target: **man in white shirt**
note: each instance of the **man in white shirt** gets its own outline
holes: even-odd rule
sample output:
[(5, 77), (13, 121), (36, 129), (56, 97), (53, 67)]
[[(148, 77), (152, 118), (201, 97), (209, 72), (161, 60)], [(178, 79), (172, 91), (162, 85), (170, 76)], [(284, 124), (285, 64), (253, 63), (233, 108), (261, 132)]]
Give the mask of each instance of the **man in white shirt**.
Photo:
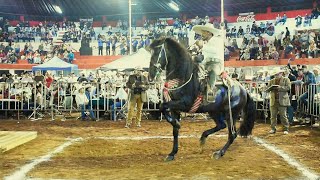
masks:
[(120, 87), (117, 92), (115, 96), (111, 99), (113, 99), (113, 104), (111, 105), (112, 115), (112, 120), (116, 120), (116, 114), (115, 112), (116, 108), (120, 108), (125, 104), (127, 99), (128, 99), (128, 95), (126, 91), (125, 91), (123, 87)]
[(318, 68), (314, 68), (313, 71), (315, 78), (316, 83), (319, 84), (320, 83), (320, 79), (319, 70)]
[(207, 25), (197, 25), (193, 27), (193, 31), (197, 32), (196, 33), (201, 35), (203, 41), (197, 41), (196, 44), (202, 51), (202, 53), (204, 57), (204, 61), (202, 62), (204, 65), (206, 70), (207, 70), (209, 77), (209, 91), (213, 94), (209, 96), (215, 97), (216, 88), (215, 87), (215, 83), (217, 78), (224, 70), (224, 37), (222, 37), (222, 31), (213, 27), (213, 25), (209, 23), (205, 24)]
[(156, 89), (155, 85), (151, 85), (149, 89), (146, 90), (147, 95), (149, 102), (151, 102), (155, 104), (159, 103), (160, 99), (159, 97), (159, 93), (158, 89)]
[(119, 72), (117, 72), (116, 76), (114, 78), (114, 83), (115, 83), (117, 87), (121, 87), (124, 83), (123, 82), (123, 77), (121, 73)]
[(84, 121), (86, 118), (85, 111), (88, 110), (89, 110), (90, 116), (94, 121), (95, 119), (95, 117), (92, 109), (89, 103), (90, 103), (90, 101), (87, 94), (86, 94), (83, 86), (81, 87), (80, 88), (78, 94), (76, 96), (76, 102), (79, 108), (80, 106), (81, 110), (81, 119)]

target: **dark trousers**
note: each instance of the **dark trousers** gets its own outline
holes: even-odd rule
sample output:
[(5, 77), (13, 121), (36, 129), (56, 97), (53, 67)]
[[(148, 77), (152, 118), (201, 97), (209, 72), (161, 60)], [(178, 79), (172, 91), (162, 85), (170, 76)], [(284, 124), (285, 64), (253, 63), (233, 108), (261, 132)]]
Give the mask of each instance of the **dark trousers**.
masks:
[(292, 106), (288, 106), (287, 109), (288, 119), (289, 123), (293, 123), (293, 119), (294, 109)]
[(103, 47), (101, 46), (99, 46), (99, 55), (103, 55)]

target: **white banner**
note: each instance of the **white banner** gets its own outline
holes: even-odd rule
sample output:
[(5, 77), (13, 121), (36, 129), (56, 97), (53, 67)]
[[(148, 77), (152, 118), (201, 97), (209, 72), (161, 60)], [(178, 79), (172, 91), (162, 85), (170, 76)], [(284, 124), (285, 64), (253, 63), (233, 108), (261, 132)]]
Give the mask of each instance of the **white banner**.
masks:
[(251, 15), (243, 16), (239, 15), (237, 19), (237, 22), (251, 22), (255, 21), (255, 15)]
[(80, 19), (80, 22), (93, 22), (93, 18), (89, 19)]

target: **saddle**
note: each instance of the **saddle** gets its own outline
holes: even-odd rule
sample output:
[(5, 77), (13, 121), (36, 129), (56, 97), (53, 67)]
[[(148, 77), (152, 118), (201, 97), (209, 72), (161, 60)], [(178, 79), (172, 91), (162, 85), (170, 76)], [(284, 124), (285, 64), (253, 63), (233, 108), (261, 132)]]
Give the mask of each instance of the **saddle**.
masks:
[(234, 81), (228, 76), (224, 77), (221, 76), (223, 75), (216, 77), (218, 78), (215, 84), (215, 88), (212, 88), (209, 84), (209, 77), (207, 71), (201, 66), (199, 66), (199, 70), (198, 75), (200, 83), (200, 91), (203, 96), (205, 96), (205, 98), (203, 98), (207, 100), (207, 102), (215, 102), (216, 97), (218, 92), (222, 86), (228, 89), (229, 89), (234, 85)]

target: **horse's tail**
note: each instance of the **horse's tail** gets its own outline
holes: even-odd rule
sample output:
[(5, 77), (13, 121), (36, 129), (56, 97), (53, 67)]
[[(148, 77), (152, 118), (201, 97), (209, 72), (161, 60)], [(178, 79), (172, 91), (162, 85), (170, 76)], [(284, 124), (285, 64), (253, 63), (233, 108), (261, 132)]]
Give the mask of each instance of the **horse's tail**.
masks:
[(255, 105), (253, 100), (251, 96), (247, 93), (247, 102), (243, 111), (243, 121), (241, 125), (240, 126), (240, 130), (239, 132), (241, 136), (248, 137), (246, 136), (251, 135), (253, 127), (254, 127), (255, 115)]

